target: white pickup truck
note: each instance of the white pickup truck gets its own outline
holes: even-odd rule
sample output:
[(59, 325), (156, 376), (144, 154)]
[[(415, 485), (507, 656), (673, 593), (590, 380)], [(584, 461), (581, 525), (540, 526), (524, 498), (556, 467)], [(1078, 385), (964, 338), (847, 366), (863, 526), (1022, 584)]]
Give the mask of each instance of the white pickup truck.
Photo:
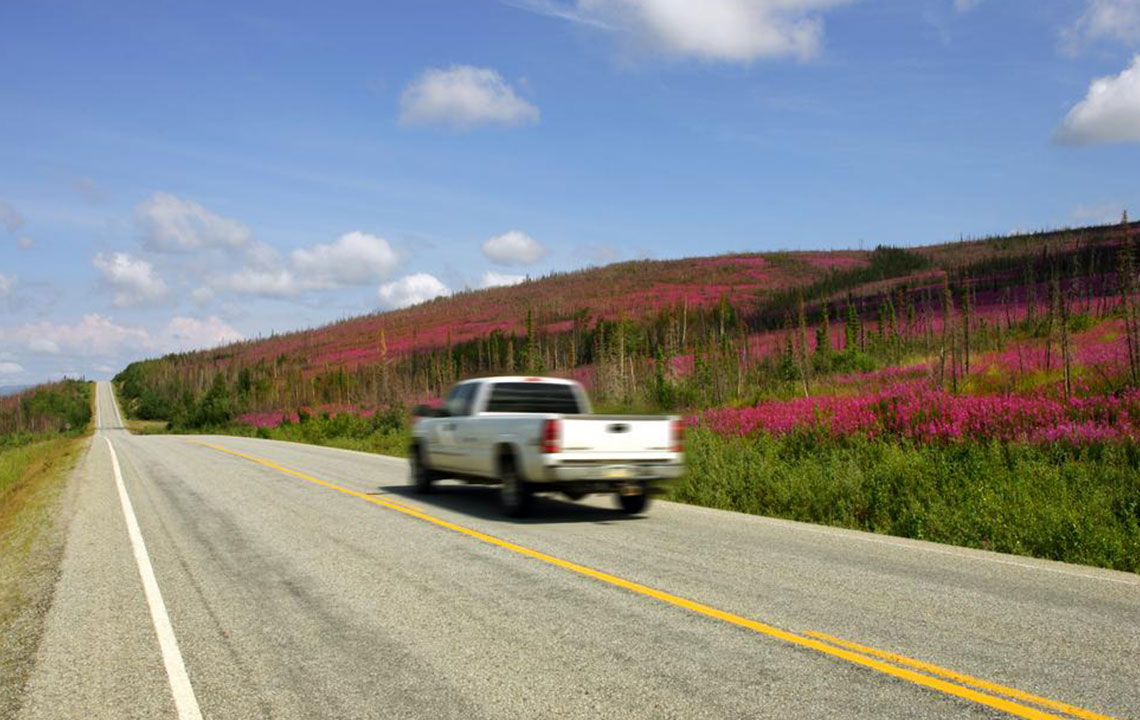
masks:
[(500, 484), (503, 509), (514, 517), (527, 515), (535, 492), (559, 492), (576, 501), (590, 493), (616, 493), (621, 510), (631, 514), (645, 511), (650, 494), (659, 490), (660, 482), (680, 476), (683, 472), (682, 429), (679, 417), (592, 415), (589, 400), (579, 383), (562, 379), (527, 377), (493, 377), (465, 381), (453, 387), (441, 408), (417, 406), (410, 450), (411, 477), (416, 492), (430, 493), (434, 481), (448, 477), (481, 484)]

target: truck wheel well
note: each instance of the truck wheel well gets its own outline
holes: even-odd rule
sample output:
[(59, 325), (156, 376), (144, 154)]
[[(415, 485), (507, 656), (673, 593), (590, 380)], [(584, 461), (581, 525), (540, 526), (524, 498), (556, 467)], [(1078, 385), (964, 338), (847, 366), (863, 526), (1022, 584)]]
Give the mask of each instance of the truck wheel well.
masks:
[(502, 470), (508, 463), (517, 469), (517, 465), (514, 448), (510, 445), (505, 443), (499, 445), (496, 449), (496, 468), (500, 475)]

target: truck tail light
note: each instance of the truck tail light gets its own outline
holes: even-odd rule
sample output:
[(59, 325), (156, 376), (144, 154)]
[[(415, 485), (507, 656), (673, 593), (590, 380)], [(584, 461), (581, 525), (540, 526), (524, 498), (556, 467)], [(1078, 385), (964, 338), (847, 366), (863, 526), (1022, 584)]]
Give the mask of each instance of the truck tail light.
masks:
[(542, 452), (546, 454), (561, 452), (561, 425), (559, 419), (546, 419), (543, 425), (542, 442)]
[(684, 436), (684, 431), (683, 424), (678, 420), (673, 420), (671, 424), (672, 442), (672, 451), (678, 453), (683, 452)]

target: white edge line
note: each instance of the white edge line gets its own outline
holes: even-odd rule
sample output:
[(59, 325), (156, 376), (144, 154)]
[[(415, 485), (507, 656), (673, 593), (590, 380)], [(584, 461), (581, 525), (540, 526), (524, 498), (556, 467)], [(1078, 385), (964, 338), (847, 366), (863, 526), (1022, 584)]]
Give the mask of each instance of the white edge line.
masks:
[(107, 382), (106, 386), (109, 388), (111, 404), (115, 415), (115, 419), (118, 424), (118, 428), (125, 428), (125, 424), (123, 420), (119, 406), (115, 397), (112, 383)]
[(110, 452), (116, 485), (120, 499), (134, 555), (142, 582), (144, 591), (159, 644), (177, 712), (180, 720), (201, 720), (202, 716), (188, 676), (158, 584), (128, 495), (123, 482), (120, 465), (110, 438), (104, 437)]

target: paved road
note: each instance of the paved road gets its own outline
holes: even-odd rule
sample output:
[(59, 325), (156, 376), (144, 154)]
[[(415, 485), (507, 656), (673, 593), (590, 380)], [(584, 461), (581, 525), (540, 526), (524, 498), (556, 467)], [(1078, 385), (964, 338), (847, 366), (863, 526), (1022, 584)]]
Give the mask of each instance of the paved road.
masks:
[[(1140, 577), (658, 502), (646, 517), (626, 518), (604, 503), (542, 502), (537, 517), (519, 522), (499, 516), (493, 489), (456, 486), (425, 498), (408, 495), (403, 461), (344, 451), (230, 437), (132, 436), (122, 429), (107, 386), (98, 386), (99, 430), (75, 477), (78, 503), (47, 628), (21, 711), (21, 718), (311, 718), (667, 718), (820, 718), (1140, 717)], [(112, 448), (120, 466), (128, 510), (116, 482)], [(131, 540), (129, 512), (146, 549)], [(889, 651), (923, 662), (920, 666), (878, 651)]]

